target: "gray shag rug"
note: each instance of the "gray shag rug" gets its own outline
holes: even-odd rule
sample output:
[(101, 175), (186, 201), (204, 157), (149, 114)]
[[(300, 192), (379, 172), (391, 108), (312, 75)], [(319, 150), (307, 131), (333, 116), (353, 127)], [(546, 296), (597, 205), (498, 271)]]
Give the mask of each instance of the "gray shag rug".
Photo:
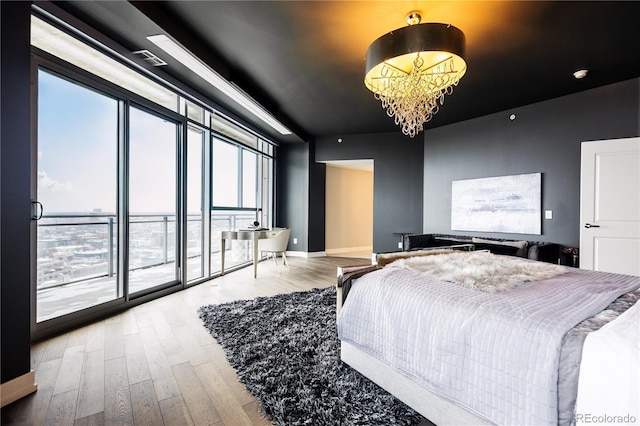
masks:
[(236, 369), (240, 380), (259, 402), (265, 414), (279, 425), (416, 425), (424, 421), (423, 417), (340, 360), (340, 346), (336, 330), (336, 292), (334, 287), (320, 289), (200, 307), (198, 313), (205, 326), (223, 347), (230, 363)]

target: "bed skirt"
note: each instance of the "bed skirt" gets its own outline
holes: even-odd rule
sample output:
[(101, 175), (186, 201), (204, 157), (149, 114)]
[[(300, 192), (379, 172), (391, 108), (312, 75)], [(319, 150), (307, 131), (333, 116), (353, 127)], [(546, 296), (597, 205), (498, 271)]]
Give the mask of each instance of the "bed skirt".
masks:
[(343, 361), (425, 417), (430, 421), (439, 426), (452, 425), (488, 425), (493, 424), (469, 412), (457, 405), (431, 392), (381, 361), (349, 343), (341, 341), (341, 357)]

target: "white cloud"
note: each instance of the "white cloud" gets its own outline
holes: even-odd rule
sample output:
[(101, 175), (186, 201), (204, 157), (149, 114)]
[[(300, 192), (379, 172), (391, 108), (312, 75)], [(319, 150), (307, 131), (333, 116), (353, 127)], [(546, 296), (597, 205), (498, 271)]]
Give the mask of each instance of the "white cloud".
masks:
[(38, 171), (38, 186), (39, 190), (44, 190), (60, 192), (69, 192), (73, 189), (71, 181), (60, 182), (50, 177), (43, 171)]

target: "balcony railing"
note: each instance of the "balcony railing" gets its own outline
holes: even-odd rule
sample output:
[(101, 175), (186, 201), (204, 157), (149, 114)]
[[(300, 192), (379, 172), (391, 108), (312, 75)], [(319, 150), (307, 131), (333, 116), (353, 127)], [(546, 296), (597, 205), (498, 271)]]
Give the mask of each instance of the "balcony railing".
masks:
[[(38, 222), (37, 255), (37, 288), (41, 289), (79, 282), (97, 278), (113, 276), (117, 270), (117, 223), (115, 215), (105, 214), (91, 214), (89, 215), (46, 215)], [(175, 216), (160, 214), (130, 215), (129, 232), (129, 270), (134, 270), (169, 264), (176, 260)], [(220, 232), (224, 230), (245, 227), (255, 219), (253, 214), (231, 212), (223, 214), (213, 214), (211, 220), (211, 254), (220, 253)], [(187, 220), (187, 256), (190, 264), (201, 264), (196, 260), (205, 253), (202, 244), (202, 220), (200, 215), (188, 215)]]

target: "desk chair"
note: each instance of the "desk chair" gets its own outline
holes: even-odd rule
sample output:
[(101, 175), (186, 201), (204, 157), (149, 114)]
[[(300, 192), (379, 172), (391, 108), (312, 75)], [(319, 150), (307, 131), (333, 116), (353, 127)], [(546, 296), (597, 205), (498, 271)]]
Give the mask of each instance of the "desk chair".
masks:
[(277, 228), (268, 232), (268, 238), (258, 240), (258, 247), (260, 252), (266, 252), (272, 255), (275, 263), (277, 266), (277, 262), (276, 258), (278, 253), (282, 253), (283, 263), (288, 266), (285, 252), (286, 252), (291, 231), (290, 228)]

